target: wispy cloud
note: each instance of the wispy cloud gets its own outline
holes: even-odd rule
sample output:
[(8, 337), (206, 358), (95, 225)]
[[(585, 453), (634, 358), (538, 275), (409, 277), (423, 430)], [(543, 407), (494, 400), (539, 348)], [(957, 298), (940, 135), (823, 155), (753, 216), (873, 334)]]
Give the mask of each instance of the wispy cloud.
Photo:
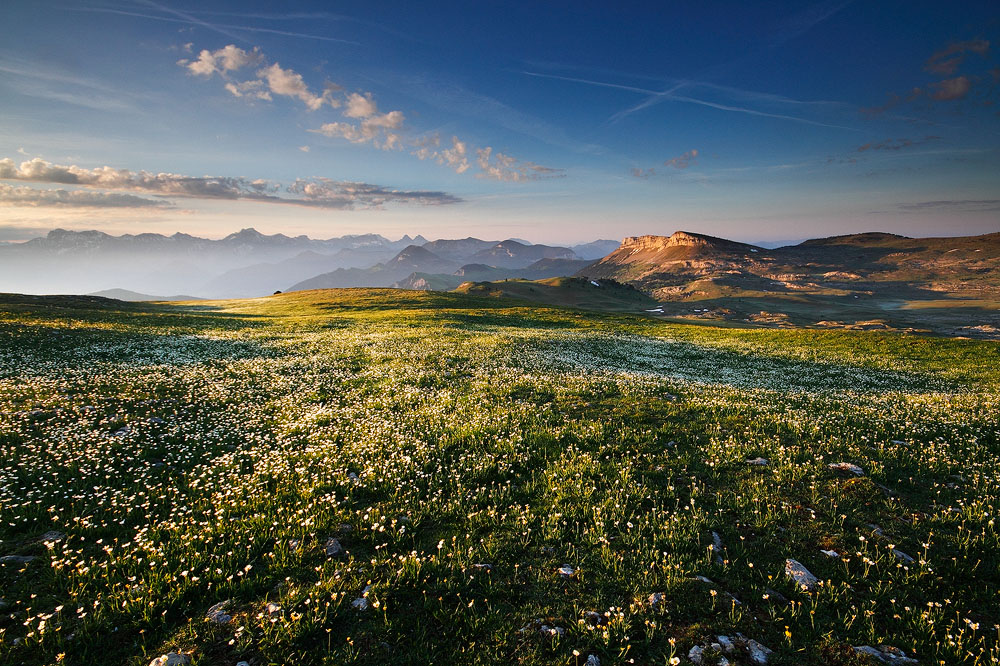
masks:
[[(678, 90), (699, 85), (695, 82), (680, 82), (664, 90), (659, 91), (630, 85), (527, 71), (523, 71), (526, 75), (543, 78), (560, 80), (594, 86), (621, 90), (650, 96), (640, 104), (613, 115), (610, 120), (618, 120), (636, 111), (661, 101), (673, 101), (699, 105), (726, 111), (790, 121), (799, 123), (851, 131), (860, 131), (855, 128), (818, 121), (792, 115), (768, 112), (748, 107), (721, 103), (679, 94)], [(775, 100), (786, 99), (775, 95), (765, 95), (769, 99)], [(725, 90), (725, 87), (715, 86), (720, 90)]]
[(699, 152), (696, 148), (691, 150), (687, 151), (681, 155), (667, 160), (663, 163), (664, 165), (678, 169), (686, 169), (698, 157)]
[(928, 135), (920, 139), (911, 139), (907, 138), (895, 139), (888, 139), (878, 142), (870, 142), (857, 147), (856, 152), (877, 151), (896, 151), (940, 140), (939, 136)]
[(943, 210), (967, 212), (979, 212), (1000, 210), (1000, 199), (988, 199), (986, 200), (937, 200), (898, 204), (898, 208), (905, 211), (916, 211)]
[(976, 39), (952, 43), (935, 53), (925, 62), (924, 69), (931, 73), (947, 76), (953, 75), (964, 60), (967, 53), (974, 53), (984, 57), (988, 54), (990, 47), (990, 42), (982, 39)]
[[(270, 180), (233, 177), (192, 176), (112, 168), (107, 166), (90, 169), (73, 165), (59, 165), (37, 158), (17, 164), (10, 158), (0, 159), (0, 180), (54, 183), (104, 190), (147, 193), (155, 196), (215, 200), (244, 200), (268, 203), (340, 209), (380, 208), (387, 204), (440, 205), (460, 203), (463, 199), (445, 192), (400, 190), (372, 184), (323, 178), (298, 179), (286, 187)], [(51, 206), (160, 207), (171, 205), (166, 201), (150, 200), (131, 195), (81, 190), (41, 190), (0, 184), (0, 200), (11, 205)]]
[[(450, 167), (458, 174), (470, 171), (473, 163), (469, 156), (475, 151), (477, 158), (474, 163), (480, 167), (476, 177), (511, 182), (519, 182), (564, 176), (562, 170), (519, 159), (489, 147), (473, 147), (454, 136), (451, 147), (441, 147), (440, 137), (410, 136), (405, 127), (406, 115), (400, 110), (380, 112), (374, 94), (367, 91), (344, 91), (341, 86), (328, 81), (322, 94), (312, 91), (301, 74), (268, 61), (259, 48), (247, 50), (231, 44), (214, 51), (201, 50), (197, 59), (181, 59), (176, 62), (193, 76), (204, 77), (220, 76), (226, 90), (233, 96), (252, 100), (271, 101), (276, 94), (299, 100), (311, 111), (317, 111), (324, 106), (341, 109), (341, 118), (307, 130), (329, 138), (343, 139), (358, 144), (368, 144), (383, 150), (407, 150), (416, 157)], [(256, 68), (255, 77), (247, 79), (239, 76), (242, 70)]]

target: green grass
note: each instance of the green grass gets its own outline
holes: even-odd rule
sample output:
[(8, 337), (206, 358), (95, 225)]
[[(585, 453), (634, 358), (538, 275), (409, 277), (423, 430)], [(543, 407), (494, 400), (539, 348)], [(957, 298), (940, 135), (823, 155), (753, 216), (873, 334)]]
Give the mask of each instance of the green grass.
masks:
[[(291, 293), (257, 300), (152, 305), (87, 298), (0, 296), (0, 555), (36, 556), (32, 562), (0, 564), (0, 664), (143, 664), (170, 650), (191, 653), (195, 664), (493, 664), (582, 664), (593, 654), (605, 664), (663, 664), (718, 635), (741, 633), (773, 649), (772, 664), (865, 664), (848, 646), (892, 644), (930, 664), (989, 664), (999, 659), (1000, 540), (994, 523), (1000, 503), (1000, 344), (989, 342), (854, 331), (741, 329), (673, 324), (625, 314), (585, 312), (461, 294), (358, 289)], [(791, 556), (824, 581), (816, 592), (798, 592), (782, 572)], [(209, 606), (229, 599), (232, 622), (217, 625), (204, 618)], [(861, 465), (867, 475), (857, 478), (828, 469), (841, 460)], [(347, 557), (327, 558), (323, 549), (329, 537), (339, 538)], [(713, 530), (723, 539), (719, 560), (710, 549)], [(542, 624), (565, 629), (562, 636), (540, 636)], [(369, 584), (366, 612), (351, 606)], [(39, 538), (53, 529), (67, 538), (46, 544)], [(606, 618), (595, 628), (584, 619), (590, 610)], [(667, 601), (653, 609), (646, 599), (658, 591)], [(768, 457), (767, 467), (748, 467), (745, 459)], [(570, 579), (556, 573), (564, 563), (577, 571)], [(916, 558), (902, 563), (890, 545)]]

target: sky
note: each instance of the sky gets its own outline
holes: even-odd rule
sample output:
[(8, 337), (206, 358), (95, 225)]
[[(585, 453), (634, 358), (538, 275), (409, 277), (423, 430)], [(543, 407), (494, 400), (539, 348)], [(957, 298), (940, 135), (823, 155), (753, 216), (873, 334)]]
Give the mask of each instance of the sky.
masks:
[(924, 237), (1000, 232), (1000, 2), (986, 1), (605, 2), (241, 2), (130, 0), (95, 2), (7, 0), (0, 4), (0, 241), (21, 241), (57, 228), (125, 233), (189, 233), (215, 239), (243, 228), (319, 238), (361, 233), (436, 238), (517, 238), (560, 244), (686, 230), (751, 242), (793, 240), (872, 230)]

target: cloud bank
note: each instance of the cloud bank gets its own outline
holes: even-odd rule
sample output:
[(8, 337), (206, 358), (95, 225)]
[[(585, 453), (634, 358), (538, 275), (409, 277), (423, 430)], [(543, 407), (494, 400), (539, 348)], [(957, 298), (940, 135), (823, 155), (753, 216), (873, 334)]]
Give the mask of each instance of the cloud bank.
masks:
[[(73, 165), (59, 165), (37, 158), (17, 164), (10, 158), (0, 159), (0, 180), (54, 183), (106, 190), (147, 193), (159, 197), (181, 197), (199, 199), (243, 200), (344, 210), (380, 208), (387, 204), (440, 205), (460, 203), (463, 199), (445, 192), (397, 190), (378, 185), (349, 181), (339, 181), (327, 178), (299, 179), (287, 187), (269, 180), (211, 176), (196, 177), (176, 174), (120, 169), (106, 166), (90, 169)], [(129, 194), (98, 192), (87, 190), (37, 189), (23, 186), (16, 187), (0, 183), (0, 204), (30, 206), (123, 207), (164, 207), (172, 205), (167, 200), (147, 199)]]

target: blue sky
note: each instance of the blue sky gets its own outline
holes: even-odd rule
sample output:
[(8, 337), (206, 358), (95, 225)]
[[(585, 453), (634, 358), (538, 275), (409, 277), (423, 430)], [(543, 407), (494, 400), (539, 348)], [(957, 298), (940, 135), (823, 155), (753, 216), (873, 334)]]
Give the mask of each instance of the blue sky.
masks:
[(422, 234), (429, 237), (522, 237), (537, 242), (572, 242), (685, 229), (750, 241), (794, 239), (875, 230), (914, 235), (957, 235), (1000, 231), (1000, 9), (996, 2), (798, 2), (618, 3), (255, 3), (123, 1), (59, 3), (7, 0), (0, 11), (0, 240), (23, 240), (55, 227), (137, 233), (182, 231), (215, 238), (250, 225), (262, 231), (328, 237), (349, 233)]

